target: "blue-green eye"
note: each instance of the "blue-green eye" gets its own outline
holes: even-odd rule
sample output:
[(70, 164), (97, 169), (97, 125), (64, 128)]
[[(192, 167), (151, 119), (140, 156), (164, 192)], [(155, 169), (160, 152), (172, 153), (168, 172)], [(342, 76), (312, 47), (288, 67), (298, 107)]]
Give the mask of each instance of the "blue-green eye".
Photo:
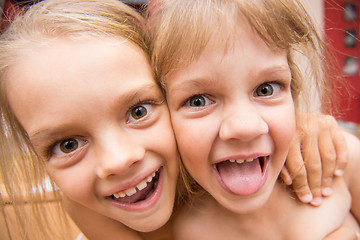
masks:
[(203, 95), (197, 95), (188, 99), (185, 105), (192, 107), (201, 107), (206, 106), (212, 103), (212, 101), (207, 97)]
[(278, 93), (280, 90), (281, 89), (280, 84), (273, 82), (271, 83), (265, 83), (260, 85), (255, 91), (254, 95), (257, 96), (262, 97), (266, 97), (271, 96)]

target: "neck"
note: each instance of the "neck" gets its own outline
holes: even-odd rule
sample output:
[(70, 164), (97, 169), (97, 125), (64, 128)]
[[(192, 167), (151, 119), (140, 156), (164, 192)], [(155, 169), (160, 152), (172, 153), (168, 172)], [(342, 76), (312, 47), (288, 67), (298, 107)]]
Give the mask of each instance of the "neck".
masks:
[[(213, 198), (211, 197), (207, 204), (206, 203), (205, 208), (214, 214), (214, 219), (224, 219), (227, 223), (236, 225), (237, 230), (241, 225), (242, 231), (254, 227), (258, 227), (258, 224), (265, 223), (264, 225), (268, 226), (276, 230), (276, 225), (281, 227), (284, 222), (288, 221), (288, 217), (285, 213), (283, 215), (284, 209), (287, 209), (287, 204), (291, 204), (295, 201), (289, 201), (289, 199), (294, 198), (292, 193), (281, 183), (277, 182), (268, 200), (261, 206), (253, 211), (243, 214), (235, 213), (226, 209), (221, 205)], [(211, 209), (215, 209), (212, 212)], [(277, 221), (273, 221), (274, 218)]]

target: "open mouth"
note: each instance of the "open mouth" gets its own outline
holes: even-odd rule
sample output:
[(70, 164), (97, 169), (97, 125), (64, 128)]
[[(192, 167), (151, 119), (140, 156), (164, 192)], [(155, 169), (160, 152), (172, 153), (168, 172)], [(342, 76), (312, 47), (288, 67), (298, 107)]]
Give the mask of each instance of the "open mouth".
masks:
[(220, 183), (224, 188), (232, 193), (239, 195), (247, 195), (252, 194), (259, 190), (265, 182), (268, 162), (270, 156), (259, 156), (259, 157), (247, 159), (231, 159), (215, 164), (215, 167), (218, 173), (218, 176)]
[(105, 197), (116, 201), (122, 203), (135, 203), (146, 200), (146, 199), (150, 197), (155, 190), (158, 184), (159, 178), (159, 171), (153, 173), (141, 182), (134, 187), (132, 187), (123, 191), (115, 193), (110, 196)]

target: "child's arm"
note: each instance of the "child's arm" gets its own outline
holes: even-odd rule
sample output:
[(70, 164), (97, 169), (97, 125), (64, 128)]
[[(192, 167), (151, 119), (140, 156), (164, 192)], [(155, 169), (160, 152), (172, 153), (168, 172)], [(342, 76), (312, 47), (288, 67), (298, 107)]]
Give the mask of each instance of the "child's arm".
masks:
[(358, 240), (360, 239), (360, 235), (352, 229), (342, 226), (324, 238), (323, 240)]
[(350, 133), (346, 133), (345, 136), (349, 151), (349, 162), (347, 167), (345, 171), (344, 178), (348, 186), (352, 199), (351, 212), (357, 220), (358, 224), (360, 224), (360, 189), (359, 185), (360, 181), (360, 139)]
[(335, 119), (328, 115), (297, 113), (297, 131), (292, 143), (285, 166), (281, 174), (282, 178), (286, 184), (292, 185), (300, 200), (306, 203), (310, 203), (315, 206), (321, 205), (321, 196), (329, 196), (332, 192), (332, 184), (333, 176), (342, 176), (343, 172), (348, 160), (348, 153), (343, 134)]

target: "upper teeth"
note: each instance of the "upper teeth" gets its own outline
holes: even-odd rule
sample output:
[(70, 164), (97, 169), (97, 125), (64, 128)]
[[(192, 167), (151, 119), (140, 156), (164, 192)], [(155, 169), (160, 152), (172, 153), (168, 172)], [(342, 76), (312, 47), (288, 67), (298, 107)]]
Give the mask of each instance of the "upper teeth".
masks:
[(232, 162), (241, 163), (247, 162), (251, 162), (257, 158), (250, 158), (248, 159), (231, 159), (228, 161)]
[(150, 183), (152, 181), (156, 174), (155, 172), (154, 172), (144, 180), (137, 185), (135, 186), (137, 187), (132, 187), (123, 191), (119, 192), (113, 194), (113, 196), (117, 198), (121, 197), (130, 196), (134, 195), (137, 191), (136, 189), (140, 190), (139, 191), (145, 188), (149, 182)]

